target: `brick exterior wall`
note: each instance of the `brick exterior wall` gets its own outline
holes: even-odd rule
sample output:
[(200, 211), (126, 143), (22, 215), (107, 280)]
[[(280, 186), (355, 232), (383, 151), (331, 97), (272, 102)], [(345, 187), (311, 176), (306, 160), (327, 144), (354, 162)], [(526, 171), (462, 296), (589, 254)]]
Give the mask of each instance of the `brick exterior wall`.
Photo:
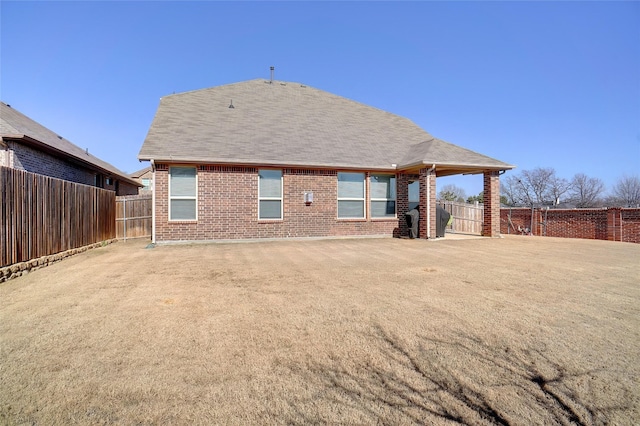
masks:
[[(82, 166), (48, 154), (25, 145), (14, 141), (7, 141), (8, 151), (4, 151), (0, 150), (0, 156), (4, 152), (6, 164), (9, 167), (55, 178), (87, 185), (95, 186), (95, 179), (96, 171), (86, 168)], [(110, 184), (108, 184), (105, 177), (102, 188), (109, 190), (116, 191), (116, 195), (132, 195), (138, 193), (138, 187), (132, 184), (113, 178)]]
[(60, 179), (88, 185), (94, 185), (94, 172), (76, 165), (27, 146), (22, 143), (12, 142), (8, 142), (9, 148), (13, 153), (13, 162), (12, 167), (17, 169), (48, 176)]
[(0, 141), (0, 166), (11, 167), (10, 162), (10, 152), (7, 147), (3, 147), (2, 143)]
[(117, 186), (114, 180), (114, 185), (107, 185), (105, 182), (104, 189), (110, 189), (116, 191), (116, 196), (136, 195), (139, 193), (138, 186), (122, 181), (118, 181)]
[[(234, 167), (210, 165), (197, 166), (197, 221), (169, 221), (169, 195), (168, 190), (169, 164), (157, 164), (155, 176), (156, 230), (156, 241), (161, 241), (269, 238), (315, 237), (335, 236), (398, 235), (402, 225), (406, 231), (404, 213), (400, 210), (399, 218), (385, 219), (371, 219), (368, 204), (366, 219), (337, 219), (337, 172), (332, 170), (283, 169), (283, 220), (258, 220), (258, 169), (253, 167)], [(313, 203), (307, 205), (304, 201), (304, 192), (313, 192)]]
[[(532, 235), (570, 238), (595, 239), (640, 243), (640, 209), (623, 209), (619, 208), (599, 209), (554, 209), (546, 210), (535, 208), (533, 214)], [(531, 208), (502, 208), (501, 213), (501, 233), (506, 234), (518, 234), (518, 227), (527, 228), (531, 227)], [(510, 218), (513, 225), (508, 224)]]

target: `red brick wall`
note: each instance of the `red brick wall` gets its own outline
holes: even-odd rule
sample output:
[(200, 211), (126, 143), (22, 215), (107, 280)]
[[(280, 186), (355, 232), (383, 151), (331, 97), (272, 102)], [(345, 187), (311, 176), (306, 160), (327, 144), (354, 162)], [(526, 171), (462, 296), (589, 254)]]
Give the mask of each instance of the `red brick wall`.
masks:
[(588, 209), (570, 210), (558, 209), (560, 210), (537, 211), (537, 220), (539, 224), (538, 231), (538, 235), (588, 239), (607, 239), (607, 210)]
[[(403, 214), (393, 219), (370, 219), (369, 205), (366, 219), (337, 219), (337, 171), (327, 170), (283, 169), (283, 220), (258, 220), (258, 169), (252, 167), (198, 166), (197, 174), (198, 184), (197, 221), (168, 222), (168, 164), (157, 165), (156, 176), (156, 241), (304, 237), (374, 235), (393, 235), (397, 233)], [(313, 203), (307, 205), (304, 201), (304, 192), (313, 191)]]
[[(572, 238), (610, 240), (640, 243), (640, 209), (622, 209), (616, 208), (604, 209), (541, 209), (535, 208), (533, 215), (533, 226), (532, 231), (533, 235)], [(502, 208), (501, 213), (501, 234), (518, 234), (518, 227), (527, 228), (531, 227), (531, 208)], [(513, 225), (508, 224), (510, 216)]]
[(484, 205), (482, 235), (489, 237), (500, 237), (500, 188), (499, 171), (492, 171), (490, 172), (485, 172), (483, 177), (484, 189)]
[(622, 209), (620, 210), (622, 229), (622, 241), (636, 243), (640, 243), (640, 209)]

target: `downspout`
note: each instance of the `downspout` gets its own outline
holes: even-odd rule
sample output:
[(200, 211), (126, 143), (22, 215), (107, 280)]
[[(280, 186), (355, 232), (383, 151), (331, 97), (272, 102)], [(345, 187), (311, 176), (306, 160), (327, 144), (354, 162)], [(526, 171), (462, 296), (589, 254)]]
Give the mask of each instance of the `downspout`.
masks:
[(151, 159), (152, 175), (152, 244), (156, 244), (156, 170), (155, 163), (153, 159)]
[(427, 219), (427, 239), (431, 239), (430, 228), (430, 210), (431, 212), (430, 205), (430, 178), (431, 174), (435, 169), (435, 164), (433, 164), (431, 168), (427, 170)]

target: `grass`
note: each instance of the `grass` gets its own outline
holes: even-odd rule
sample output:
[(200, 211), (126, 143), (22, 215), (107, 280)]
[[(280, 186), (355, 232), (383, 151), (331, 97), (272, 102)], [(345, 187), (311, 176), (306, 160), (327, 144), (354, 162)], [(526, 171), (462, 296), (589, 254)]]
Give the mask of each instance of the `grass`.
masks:
[(640, 416), (640, 288), (640, 245), (596, 241), (512, 237), (498, 240), (426, 241), (381, 239), (168, 246), (145, 249), (146, 242), (123, 242), (92, 250), (0, 286), (1, 319), (0, 324), (0, 422), (7, 424), (311, 424), (633, 424)]

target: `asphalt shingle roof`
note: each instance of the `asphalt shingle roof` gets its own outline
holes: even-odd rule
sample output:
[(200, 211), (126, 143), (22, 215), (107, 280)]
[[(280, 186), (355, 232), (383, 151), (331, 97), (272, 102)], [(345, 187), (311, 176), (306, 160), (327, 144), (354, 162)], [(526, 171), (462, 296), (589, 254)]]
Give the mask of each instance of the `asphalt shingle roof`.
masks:
[(385, 111), (298, 83), (272, 82), (258, 79), (163, 97), (139, 154), (138, 159), (159, 161), (299, 166), (362, 169), (400, 169), (419, 164), (456, 165), (490, 169), (509, 169), (513, 166), (435, 138), (410, 120)]
[(91, 154), (35, 121), (3, 102), (0, 102), (0, 136), (19, 139), (29, 138), (34, 140), (60, 154), (75, 159), (93, 166), (98, 170), (110, 173), (126, 181), (136, 185), (139, 183), (132, 179), (125, 173), (108, 163)]

